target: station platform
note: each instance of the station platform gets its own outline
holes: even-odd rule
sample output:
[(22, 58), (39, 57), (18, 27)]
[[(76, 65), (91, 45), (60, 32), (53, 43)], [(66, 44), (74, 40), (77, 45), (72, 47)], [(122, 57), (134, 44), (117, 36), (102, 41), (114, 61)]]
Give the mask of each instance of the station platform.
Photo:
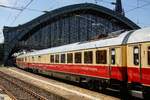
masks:
[(58, 95), (68, 100), (119, 100), (119, 98), (114, 97), (103, 94), (96, 92), (85, 89), (78, 87), (68, 84), (56, 81), (56, 80), (49, 79), (41, 76), (30, 73), (16, 68), (6, 68), (2, 67), (1, 69), (0, 67), (0, 71), (1, 71), (12, 76), (17, 78), (21, 80), (26, 82), (43, 89), (51, 93), (53, 93)]

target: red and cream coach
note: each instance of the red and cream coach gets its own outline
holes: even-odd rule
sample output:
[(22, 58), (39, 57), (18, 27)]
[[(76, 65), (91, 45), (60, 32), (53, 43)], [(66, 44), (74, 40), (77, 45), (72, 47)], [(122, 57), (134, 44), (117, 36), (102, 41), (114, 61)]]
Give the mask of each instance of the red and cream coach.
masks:
[(114, 87), (118, 88), (122, 82), (127, 84), (127, 88), (130, 90), (135, 90), (143, 92), (144, 95), (150, 94), (150, 28), (145, 28), (131, 31), (127, 31), (115, 36), (102, 39), (99, 40), (80, 43), (81, 42), (61, 46), (52, 48), (45, 49), (24, 54), (20, 55), (16, 57), (16, 63), (19, 68), (36, 70), (37, 72), (49, 75), (55, 77), (65, 79), (72, 81), (83, 83), (85, 82), (89, 84), (89, 86), (97, 88), (101, 88)]

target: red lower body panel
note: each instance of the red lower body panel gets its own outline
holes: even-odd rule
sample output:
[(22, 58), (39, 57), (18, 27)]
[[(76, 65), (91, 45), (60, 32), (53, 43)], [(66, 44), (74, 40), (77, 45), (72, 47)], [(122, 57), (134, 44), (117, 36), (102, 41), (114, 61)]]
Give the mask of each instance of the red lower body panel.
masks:
[(67, 73), (81, 75), (85, 75), (94, 77), (105, 78), (109, 78), (109, 68), (106, 66), (100, 66), (84, 65), (76, 65), (60, 64), (50, 64), (52, 65), (46, 64), (29, 64), (30, 67), (37, 67), (41, 69), (47, 70), (51, 70), (54, 71)]
[(128, 82), (135, 82), (147, 85), (150, 85), (150, 68), (142, 68), (141, 72), (140, 73), (140, 69), (135, 67), (127, 67), (115, 66), (111, 66), (111, 68), (108, 67), (110, 66), (104, 66), (84, 65), (80, 65), (64, 64), (49, 64), (33, 63), (24, 63), (18, 62), (17, 64), (24, 67), (28, 67), (35, 68), (43, 70), (59, 72), (73, 74), (77, 75), (81, 75), (100, 78), (112, 79), (121, 80), (121, 81), (127, 79), (128, 76)]
[(123, 80), (125, 79), (126, 67), (116, 66), (115, 67), (111, 66), (111, 72), (109, 66), (102, 66), (86, 65), (81, 65), (65, 64), (47, 64), (31, 63), (18, 63), (19, 65), (24, 66), (35, 68), (41, 69), (43, 70), (47, 70), (59, 72), (74, 74), (79, 75), (89, 76), (93, 77), (102, 78), (107, 78), (107, 79), (111, 78), (119, 80)]
[(150, 68), (142, 68), (142, 83), (146, 85), (149, 85), (150, 87)]
[(134, 67), (128, 67), (128, 81), (131, 82), (135, 82), (140, 83), (146, 85), (150, 85), (150, 68), (148, 68), (142, 67), (141, 71), (140, 68)]
[(140, 69), (135, 67), (128, 67), (128, 81), (131, 82), (139, 82), (140, 83), (141, 82), (140, 75)]
[(110, 78), (120, 80), (126, 80), (127, 78), (127, 67), (112, 67), (111, 69), (111, 73)]

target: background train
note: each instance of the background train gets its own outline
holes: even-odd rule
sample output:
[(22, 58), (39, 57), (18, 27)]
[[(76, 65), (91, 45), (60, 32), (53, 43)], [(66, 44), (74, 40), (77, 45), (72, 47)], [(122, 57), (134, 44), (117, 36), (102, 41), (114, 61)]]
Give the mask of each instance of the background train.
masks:
[(25, 69), (31, 69), (39, 73), (47, 74), (51, 76), (68, 80), (78, 82), (84, 84), (88, 84), (92, 88), (97, 88), (103, 90), (109, 87), (117, 89), (122, 89), (133, 90), (141, 92), (145, 97), (149, 97), (150, 91), (150, 28), (143, 28), (143, 29), (128, 31), (121, 33), (121, 34), (93, 41), (75, 43), (62, 46), (46, 49), (32, 52), (23, 54), (16, 57), (16, 63), (18, 67)]

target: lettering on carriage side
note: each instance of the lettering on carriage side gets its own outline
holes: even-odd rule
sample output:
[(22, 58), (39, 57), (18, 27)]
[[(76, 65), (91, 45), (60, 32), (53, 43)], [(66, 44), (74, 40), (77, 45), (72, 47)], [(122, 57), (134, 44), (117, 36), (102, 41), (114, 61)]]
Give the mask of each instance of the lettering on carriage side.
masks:
[(81, 67), (82, 70), (91, 71), (98, 71), (98, 69), (96, 68), (85, 67)]

